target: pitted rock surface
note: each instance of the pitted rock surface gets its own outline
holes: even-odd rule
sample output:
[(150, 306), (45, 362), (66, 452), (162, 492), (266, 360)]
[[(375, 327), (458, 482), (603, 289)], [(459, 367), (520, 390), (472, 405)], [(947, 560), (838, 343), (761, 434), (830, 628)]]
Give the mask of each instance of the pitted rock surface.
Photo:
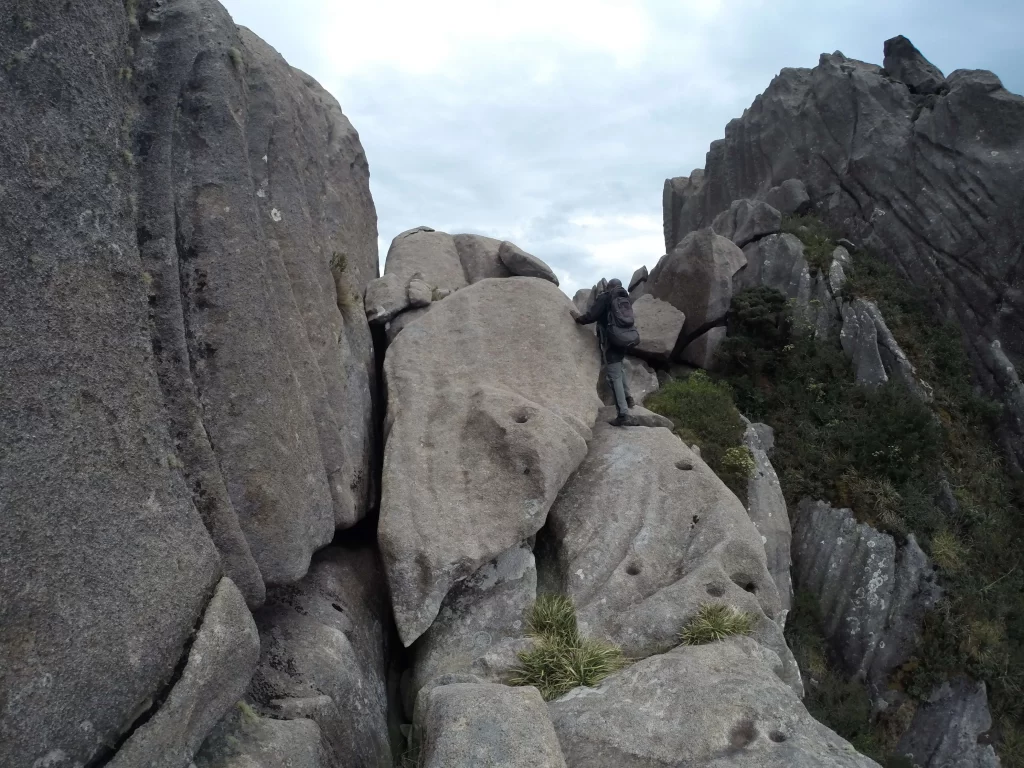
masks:
[(404, 644), (409, 645), (429, 627), (452, 586), (540, 529), (559, 489), (584, 456), (599, 403), (595, 387), (600, 362), (593, 335), (572, 322), (570, 301), (549, 281), (518, 277), (481, 281), (450, 296), (403, 330), (387, 353), (385, 364), (388, 404), (379, 541), (389, 581), (397, 625)]

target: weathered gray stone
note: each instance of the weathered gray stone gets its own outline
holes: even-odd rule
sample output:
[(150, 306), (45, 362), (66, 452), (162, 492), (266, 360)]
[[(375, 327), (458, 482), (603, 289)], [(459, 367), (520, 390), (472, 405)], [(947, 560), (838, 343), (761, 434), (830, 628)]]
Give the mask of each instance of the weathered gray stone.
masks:
[(428, 313), (404, 329), (387, 352), (385, 367), (388, 395), (381, 517), (378, 533), (400, 635), (408, 646), (430, 626), (451, 586), (539, 530), (560, 486), (583, 458), (599, 403), (595, 390), (600, 358), (592, 335), (572, 322), (569, 299), (548, 281), (520, 278), (482, 280), (433, 305)]
[(408, 306), (413, 309), (421, 308), (429, 306), (433, 299), (434, 288), (428, 283), (417, 273), (409, 282), (406, 288)]
[(481, 681), (500, 683), (506, 680), (510, 671), (518, 662), (516, 654), (531, 643), (526, 638), (526, 618), (536, 599), (537, 579), (534, 557), (529, 547), (524, 544), (511, 549), (483, 566), (470, 577), (453, 588), (445, 599), (435, 621), (413, 646), (414, 654), (412, 688), (410, 694), (413, 698), (422, 688), (443, 675), (456, 674), (471, 674)]
[(631, 277), (627, 290), (631, 292), (648, 279), (649, 273), (646, 266), (642, 266), (635, 271)]
[(796, 300), (798, 306), (806, 307), (811, 298), (812, 282), (809, 266), (804, 255), (804, 244), (794, 235), (786, 233), (769, 236), (747, 246), (744, 251), (747, 261), (747, 267), (737, 275), (737, 288), (747, 288), (763, 285), (777, 290), (790, 299)]
[(306, 577), (298, 584), (268, 589), (267, 604), (256, 616), (261, 642), (261, 656), (251, 690), (262, 708), (278, 717), (309, 718), (317, 723), (332, 756), (332, 764), (390, 768), (391, 757), (387, 724), (386, 651), (389, 618), (384, 577), (376, 555), (371, 548), (347, 548), (332, 546), (316, 554)]
[(527, 253), (511, 242), (503, 241), (499, 249), (499, 258), (504, 265), (513, 275), (539, 278), (553, 283), (557, 286), (559, 281), (549, 266), (535, 256)]
[(940, 70), (928, 61), (906, 37), (901, 35), (885, 41), (883, 67), (887, 75), (906, 84), (914, 94), (937, 94), (946, 87), (945, 78)]
[(582, 314), (588, 310), (592, 299), (592, 289), (580, 288), (574, 295), (572, 301), (578, 312)]
[(998, 768), (1000, 763), (992, 745), (989, 733), (992, 725), (987, 699), (985, 683), (960, 678), (940, 685), (918, 708), (909, 728), (897, 745), (895, 752), (911, 759), (914, 765), (923, 768)]
[(744, 438), (744, 443), (754, 457), (755, 469), (747, 484), (747, 512), (760, 534), (766, 553), (768, 570), (776, 584), (783, 613), (779, 621), (784, 627), (785, 615), (792, 608), (793, 592), (791, 573), (791, 545), (792, 533), (788, 510), (778, 477), (769, 459), (769, 452), (774, 444), (774, 435), (771, 426), (747, 422)]
[(237, 713), (220, 725), (203, 746), (195, 761), (196, 768), (333, 768), (337, 765), (326, 752), (320, 728), (314, 721), (307, 719), (295, 719), (283, 720), (260, 717), (248, 711)]
[(409, 309), (401, 313), (385, 324), (385, 333), (389, 344), (393, 342), (395, 338), (405, 327), (429, 311), (429, 306), (416, 309)]
[(386, 323), (406, 309), (408, 305), (408, 294), (400, 276), (396, 274), (386, 274), (369, 282), (365, 290), (364, 297), (365, 312), (369, 323), (374, 324)]
[(713, 370), (716, 365), (716, 357), (718, 349), (726, 337), (727, 333), (727, 328), (723, 325), (712, 328), (689, 343), (682, 351), (681, 360), (690, 365), (707, 370)]
[(487, 278), (509, 277), (513, 275), (499, 258), (500, 240), (480, 235), (466, 234), (456, 234), (454, 240), (464, 271), (467, 282), (471, 284)]
[(778, 186), (771, 188), (765, 195), (765, 202), (776, 209), (783, 215), (803, 214), (811, 208), (811, 201), (804, 183), (798, 179), (788, 179)]
[(693, 334), (707, 324), (721, 320), (728, 311), (733, 293), (733, 276), (746, 265), (746, 258), (741, 250), (729, 240), (716, 234), (709, 228), (688, 235), (657, 264), (648, 281), (649, 289), (653, 297), (668, 302), (685, 314), (684, 334)]
[(646, 294), (638, 299), (633, 305), (636, 326), (640, 336), (640, 344), (630, 350), (631, 354), (661, 362), (668, 362), (684, 325), (686, 318), (685, 314), (667, 302)]
[(1004, 417), (1000, 425), (1000, 433), (1008, 454), (1013, 455), (1014, 435), (1024, 434), (1024, 387), (1014, 365), (1007, 357), (999, 341), (993, 341), (987, 350), (985, 362), (999, 388), (1002, 400), (1005, 405)]
[(257, 629), (243, 597), (230, 579), (222, 578), (206, 610), (182, 674), (155, 715), (131, 735), (108, 765), (112, 768), (187, 768), (206, 737), (229, 708), (242, 698), (256, 665), (260, 650)]
[[(425, 306), (424, 301), (435, 289), (455, 291), (468, 284), (454, 239), (451, 235), (425, 227), (418, 227), (403, 232), (394, 238), (388, 252), (384, 275), (370, 283), (365, 294), (365, 310), (370, 323), (386, 323), (409, 307)], [(426, 287), (416, 284), (410, 297), (409, 286), (413, 280), (422, 281)]]
[(792, 551), (795, 588), (816, 595), (823, 624), (822, 628), (844, 670), (851, 676), (868, 682), (878, 693), (886, 688), (889, 674), (908, 660), (916, 648), (924, 615), (935, 605), (941, 595), (933, 569), (911, 534), (899, 549), (892, 537), (864, 524), (858, 524), (849, 509), (834, 509), (825, 502), (806, 500), (800, 502), (794, 522)]
[(877, 764), (855, 751), (852, 746), (809, 715), (795, 692), (778, 679), (779, 657), (749, 638), (733, 638), (702, 646), (682, 646), (670, 652), (644, 659), (609, 677), (597, 689), (577, 688), (548, 706), (568, 768), (652, 768), (656, 766), (712, 766), (720, 768), (877, 768)]
[(457, 766), (501, 766), (505, 768), (566, 768), (560, 746), (542, 698), (536, 688), (528, 687), (515, 688), (491, 684), (453, 684), (433, 688), (423, 694), (417, 705), (417, 720), (423, 740), (421, 760), (424, 768), (453, 768)]
[(678, 633), (704, 602), (724, 602), (758, 616), (755, 637), (786, 657), (785, 678), (799, 690), (799, 676), (776, 620), (782, 615), (777, 589), (767, 569), (763, 544), (741, 503), (706, 465), (667, 428), (616, 428), (599, 421), (586, 458), (561, 492), (549, 515), (546, 571), (555, 575), (559, 592), (573, 598), (581, 631), (587, 636), (606, 638), (621, 646), (629, 658), (642, 658), (678, 644)]
[[(658, 377), (652, 368), (642, 360), (628, 356), (623, 359), (623, 372), (630, 392), (636, 403), (642, 404), (646, 397), (659, 389)], [(604, 405), (614, 405), (614, 397), (608, 386), (603, 368), (598, 379), (598, 393)]]
[(178, 453), (197, 505), (217, 539), (239, 525), (252, 554), (247, 556), (231, 535), (225, 571), (255, 605), (263, 595), (249, 584), (290, 582), (304, 575), (311, 553), (331, 540), (335, 528), (354, 524), (374, 502), (369, 461), (373, 452), (373, 351), (366, 320), (350, 300), (377, 274), (376, 218), (368, 186), (368, 167), (356, 133), (331, 96), (248, 30), (238, 28), (215, 0), (185, 0), (149, 8), (134, 45), (133, 92), (145, 95), (132, 128), (138, 150), (137, 219), (132, 220), (148, 285), (150, 328), (156, 367)]
[[(638, 405), (628, 410), (631, 421), (628, 427), (641, 427), (652, 428), (659, 427), (672, 430), (674, 426), (672, 421), (666, 417), (648, 410)], [(615, 419), (617, 415), (617, 410), (615, 406), (606, 406), (599, 411), (598, 420), (606, 423)]]
[[(942, 316), (959, 320), (977, 378), (991, 395), (1004, 395), (986, 361), (990, 343), (1000, 340), (1010, 361), (1019, 367), (1024, 359), (1024, 293), (1019, 289), (1020, 229), (1024, 199), (1024, 98), (1006, 91), (993, 73), (958, 70), (946, 78), (949, 91), (927, 97), (915, 94), (880, 68), (836, 53), (823, 55), (814, 69), (784, 69), (710, 148), (706, 169), (697, 182), (676, 179), (666, 184), (664, 217), (669, 249), (687, 233), (708, 226), (737, 199), (750, 198), (789, 178), (803, 179), (818, 214), (843, 235), (892, 263), (905, 278), (934, 295)], [(1024, 424), (1005, 437), (1009, 457), (1020, 466), (1024, 461)]]
[(781, 232), (782, 214), (768, 203), (749, 199), (741, 199), (733, 202), (730, 207), (715, 218), (712, 227), (715, 233), (732, 241), (740, 248), (764, 236)]
[(873, 302), (860, 299), (842, 305), (842, 327), (840, 338), (844, 351), (853, 363), (857, 384), (872, 388), (882, 385), (895, 376), (922, 400), (927, 401), (931, 400), (931, 387), (917, 378), (915, 369), (890, 331), (881, 313)]

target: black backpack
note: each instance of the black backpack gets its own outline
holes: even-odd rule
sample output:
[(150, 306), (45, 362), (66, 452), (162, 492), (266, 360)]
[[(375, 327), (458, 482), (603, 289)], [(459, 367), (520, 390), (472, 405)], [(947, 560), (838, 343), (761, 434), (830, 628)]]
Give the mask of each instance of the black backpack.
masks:
[(608, 338), (612, 345), (621, 348), (630, 348), (636, 346), (640, 340), (639, 333), (635, 326), (635, 317), (628, 293), (623, 287), (616, 287), (612, 292), (607, 317)]

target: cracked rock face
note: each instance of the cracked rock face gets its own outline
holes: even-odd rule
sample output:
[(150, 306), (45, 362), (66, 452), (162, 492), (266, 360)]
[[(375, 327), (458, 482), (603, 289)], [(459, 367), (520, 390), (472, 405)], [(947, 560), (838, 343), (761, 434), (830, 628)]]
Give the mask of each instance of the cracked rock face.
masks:
[(568, 768), (649, 768), (653, 766), (713, 766), (717, 768), (877, 768), (877, 764), (855, 751), (850, 745), (807, 713), (797, 694), (777, 677), (778, 657), (751, 638), (732, 638), (703, 646), (686, 646), (640, 661), (608, 678), (597, 689), (577, 688), (548, 706)]
[(915, 766), (926, 768), (997, 768), (1000, 764), (992, 745), (989, 732), (992, 726), (984, 682), (972, 682), (962, 677), (939, 686), (917, 710), (909, 728), (897, 746), (896, 752), (910, 758)]
[(594, 387), (600, 363), (592, 335), (572, 322), (570, 301), (550, 282), (533, 278), (486, 279), (453, 294), (403, 330), (387, 353), (385, 364), (388, 404), (379, 541), (402, 640), (408, 646), (431, 625), (452, 585), (472, 575), (478, 568), (532, 535), (541, 527), (558, 490), (585, 455), (599, 401)]
[[(817, 214), (853, 240), (876, 251), (919, 287), (935, 288), (941, 309), (962, 324), (976, 373), (992, 393), (1003, 394), (986, 362), (988, 345), (1000, 340), (1008, 358), (1019, 367), (1024, 359), (1024, 296), (1020, 283), (1022, 224), (1024, 220), (1024, 98), (1006, 91), (991, 72), (957, 70), (945, 78), (903, 38), (886, 43), (885, 69), (836, 54), (824, 54), (814, 69), (785, 68), (743, 114), (726, 127), (724, 138), (711, 144), (706, 170), (666, 182), (664, 204), (666, 247), (670, 250), (689, 233), (709, 225), (737, 199), (757, 197), (789, 179), (802, 179)], [(1019, 465), (1024, 459), (1024, 431), (1007, 426), (1008, 453)], [(1024, 416), (1005, 396), (1008, 410)]]
[(800, 502), (794, 522), (792, 549), (795, 588), (817, 596), (823, 624), (822, 628), (847, 674), (867, 682), (878, 692), (886, 688), (890, 673), (909, 659), (917, 644), (924, 615), (941, 597), (932, 566), (912, 536), (899, 548), (892, 537), (856, 521), (849, 509), (833, 509), (828, 503), (806, 499)]

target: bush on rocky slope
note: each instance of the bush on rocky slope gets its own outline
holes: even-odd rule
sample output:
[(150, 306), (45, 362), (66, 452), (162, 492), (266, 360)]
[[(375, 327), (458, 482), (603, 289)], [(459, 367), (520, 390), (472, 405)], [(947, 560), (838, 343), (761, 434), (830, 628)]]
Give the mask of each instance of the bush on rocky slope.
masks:
[[(761, 289), (740, 293), (734, 300), (730, 336), (722, 350), (723, 384), (730, 388), (742, 413), (775, 427), (777, 439), (773, 460), (790, 505), (807, 495), (852, 508), (860, 519), (901, 537), (914, 532), (941, 569), (946, 597), (927, 622), (920, 653), (893, 681), (916, 697), (926, 696), (937, 682), (963, 672), (988, 682), (993, 712), (1008, 744), (1014, 740), (1024, 717), (1024, 571), (1021, 567), (1021, 482), (1005, 468), (993, 435), (1000, 407), (975, 393), (959, 329), (934, 317), (928, 296), (870, 253), (858, 253), (846, 292), (876, 301), (892, 332), (924, 380), (933, 387), (934, 402), (927, 406), (895, 380), (872, 392), (855, 385), (851, 367), (835, 338), (819, 339), (801, 329), (782, 297)], [(816, 705), (823, 720), (853, 742), (863, 741), (851, 723), (851, 691), (823, 695)], [(1024, 765), (1006, 750), (1003, 765)], [(794, 651), (807, 657), (797, 633)], [(792, 620), (799, 626), (804, 622), (798, 605)], [(892, 740), (875, 735), (879, 744)]]
[(727, 385), (713, 380), (703, 371), (696, 371), (684, 379), (672, 380), (645, 401), (645, 407), (672, 420), (677, 433), (687, 445), (698, 445), (702, 458), (732, 491), (745, 501), (747, 480), (752, 469), (753, 460), (743, 443), (744, 425), (734, 402), (732, 393)]

